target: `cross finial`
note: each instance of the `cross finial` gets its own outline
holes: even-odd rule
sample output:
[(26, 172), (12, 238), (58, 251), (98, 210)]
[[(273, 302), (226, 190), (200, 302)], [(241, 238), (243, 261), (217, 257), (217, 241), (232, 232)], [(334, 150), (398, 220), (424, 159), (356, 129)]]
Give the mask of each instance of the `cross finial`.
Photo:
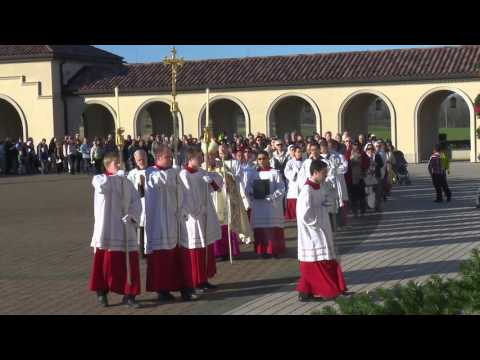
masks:
[(176, 101), (177, 90), (176, 92), (177, 75), (178, 69), (184, 65), (185, 61), (181, 58), (176, 58), (177, 51), (174, 45), (171, 51), (172, 54), (171, 58), (165, 57), (163, 62), (165, 66), (171, 66), (171, 74), (172, 80), (171, 78), (172, 94), (173, 99), (172, 106), (172, 112), (178, 112), (178, 105)]

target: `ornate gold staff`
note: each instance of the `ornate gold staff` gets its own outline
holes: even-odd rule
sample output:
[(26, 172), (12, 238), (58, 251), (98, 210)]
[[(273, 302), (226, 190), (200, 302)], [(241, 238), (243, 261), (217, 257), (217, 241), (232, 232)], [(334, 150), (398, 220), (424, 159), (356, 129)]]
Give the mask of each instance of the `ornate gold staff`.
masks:
[[(210, 123), (209, 110), (210, 103), (209, 92), (208, 87), (206, 91), (207, 96), (206, 107), (206, 126), (204, 132), (204, 137), (202, 146), (203, 148), (205, 164), (204, 168), (207, 172), (209, 167), (208, 165), (210, 145), (212, 140), (212, 135)], [(206, 190), (205, 205), (206, 209), (205, 218), (204, 231), (206, 256), (205, 259), (205, 263), (207, 278), (208, 282), (208, 251), (207, 238), (208, 234), (207, 232), (208, 226), (207, 228), (208, 216), (208, 202), (210, 194), (209, 191), (209, 184), (207, 184)]]
[(178, 166), (177, 161), (179, 138), (179, 126), (178, 115), (179, 109), (177, 101), (176, 102), (177, 90), (176, 86), (177, 80), (177, 75), (178, 71), (185, 63), (184, 59), (176, 57), (177, 52), (174, 46), (171, 51), (172, 53), (171, 59), (166, 57), (163, 62), (165, 66), (170, 66), (172, 74), (171, 77), (171, 94), (173, 99), (171, 107), (171, 111), (173, 120), (173, 139), (172, 143), (175, 163)]
[[(176, 57), (177, 52), (175, 47), (172, 47), (172, 54), (171, 58), (165, 57), (163, 62), (165, 66), (170, 66), (172, 74), (171, 79), (171, 94), (173, 99), (171, 109), (173, 124), (173, 139), (172, 143), (173, 149), (174, 165), (180, 166), (178, 159), (179, 131), (179, 126), (178, 115), (179, 109), (178, 104), (176, 101), (176, 94), (177, 96), (176, 86), (178, 69), (184, 65), (185, 61), (181, 58)], [(177, 172), (176, 177), (176, 203), (177, 225), (177, 244), (180, 244), (180, 225), (179, 218), (180, 220), (179, 212), (180, 214), (179, 207), (179, 172)]]

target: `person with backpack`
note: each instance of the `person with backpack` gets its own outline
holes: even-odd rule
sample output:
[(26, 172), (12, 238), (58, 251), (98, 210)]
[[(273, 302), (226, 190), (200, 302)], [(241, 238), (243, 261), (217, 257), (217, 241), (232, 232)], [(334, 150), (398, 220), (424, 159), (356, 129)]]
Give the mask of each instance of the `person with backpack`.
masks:
[(446, 174), (449, 169), (448, 158), (446, 165), (444, 157), (442, 160), (441, 147), (437, 143), (434, 148), (433, 153), (429, 160), (428, 167), (428, 171), (432, 179), (433, 185), (435, 189), (436, 193), (436, 203), (442, 203), (443, 199), (442, 192), (446, 194), (447, 202), (450, 202), (452, 194), (448, 186)]

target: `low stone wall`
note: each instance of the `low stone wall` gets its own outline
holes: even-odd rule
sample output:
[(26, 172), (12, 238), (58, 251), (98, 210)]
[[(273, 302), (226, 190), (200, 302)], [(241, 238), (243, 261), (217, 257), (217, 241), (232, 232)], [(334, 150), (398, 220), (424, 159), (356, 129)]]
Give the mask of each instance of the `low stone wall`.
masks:
[(470, 159), (470, 150), (453, 150), (452, 153), (452, 160), (456, 160), (456, 161), (460, 160), (465, 161), (469, 161)]

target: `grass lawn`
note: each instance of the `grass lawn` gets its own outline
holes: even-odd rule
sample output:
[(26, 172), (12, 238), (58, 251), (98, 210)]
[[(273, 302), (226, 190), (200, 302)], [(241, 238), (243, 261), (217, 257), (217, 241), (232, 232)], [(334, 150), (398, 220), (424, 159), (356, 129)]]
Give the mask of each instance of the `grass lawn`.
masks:
[(440, 128), (438, 133), (443, 133), (447, 134), (447, 140), (450, 141), (466, 141), (470, 140), (470, 128), (450, 128), (446, 129), (444, 128)]
[(390, 139), (391, 141), (391, 135), (390, 128), (370, 128), (369, 127), (368, 132), (371, 133), (375, 134), (376, 138), (379, 139), (385, 140)]
[[(466, 141), (470, 140), (470, 128), (450, 128), (446, 129), (441, 127), (438, 134), (443, 133), (447, 134), (447, 141)], [(377, 138), (380, 138), (384, 140), (391, 139), (391, 133), (389, 128), (369, 128), (368, 132), (375, 134)]]

